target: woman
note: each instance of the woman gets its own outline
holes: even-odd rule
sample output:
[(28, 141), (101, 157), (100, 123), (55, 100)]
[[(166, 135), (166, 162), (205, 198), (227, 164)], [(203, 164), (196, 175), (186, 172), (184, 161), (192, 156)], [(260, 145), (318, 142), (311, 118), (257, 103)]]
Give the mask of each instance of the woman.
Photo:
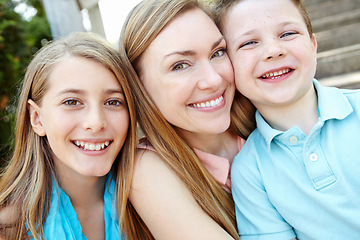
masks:
[(134, 210), (130, 218), (132, 228), (131, 239), (239, 239), (235, 225), (234, 205), (230, 193), (229, 169), (232, 159), (241, 148), (247, 136), (254, 129), (254, 107), (238, 93), (234, 102), (231, 122), (230, 115), (235, 89), (232, 67), (226, 53), (226, 43), (216, 26), (208, 8), (196, 0), (143, 0), (129, 15), (122, 31), (119, 48), (120, 52), (127, 55), (137, 74), (133, 76), (131, 84), (135, 97), (139, 122), (148, 142), (142, 143), (137, 154), (136, 163), (130, 194), (130, 200)]
[(127, 204), (132, 173), (135, 144), (135, 131), (136, 125), (133, 100), (125, 74), (126, 68), (116, 51), (102, 38), (90, 33), (77, 33), (51, 43), (40, 50), (29, 65), (23, 83), (18, 105), (14, 154), (6, 169), (2, 173), (0, 183), (0, 239), (122, 239), (121, 235)]

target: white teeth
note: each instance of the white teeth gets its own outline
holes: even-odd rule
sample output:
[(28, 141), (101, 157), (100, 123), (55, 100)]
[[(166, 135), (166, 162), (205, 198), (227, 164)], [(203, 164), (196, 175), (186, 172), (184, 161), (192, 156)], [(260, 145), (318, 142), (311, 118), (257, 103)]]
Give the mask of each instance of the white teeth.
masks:
[(208, 101), (201, 103), (197, 103), (192, 105), (193, 107), (198, 108), (213, 107), (218, 105), (223, 100), (223, 96), (220, 96), (220, 97), (214, 100)]
[(101, 143), (97, 143), (97, 144), (81, 142), (77, 140), (73, 142), (75, 145), (84, 150), (93, 151), (97, 151), (102, 150), (109, 146), (110, 142), (108, 141)]
[(262, 78), (269, 78), (274, 79), (279, 76), (286, 73), (290, 72), (290, 69), (285, 69), (281, 70), (277, 72), (267, 73), (262, 76)]

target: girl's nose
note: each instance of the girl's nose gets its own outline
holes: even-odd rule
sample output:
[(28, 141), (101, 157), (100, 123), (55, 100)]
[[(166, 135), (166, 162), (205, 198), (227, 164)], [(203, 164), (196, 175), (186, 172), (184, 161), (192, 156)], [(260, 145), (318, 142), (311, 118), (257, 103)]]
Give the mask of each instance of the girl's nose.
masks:
[(88, 107), (86, 114), (85, 113), (83, 117), (84, 119), (84, 128), (87, 130), (94, 132), (98, 132), (102, 130), (106, 127), (106, 124), (105, 113), (103, 112), (101, 107)]

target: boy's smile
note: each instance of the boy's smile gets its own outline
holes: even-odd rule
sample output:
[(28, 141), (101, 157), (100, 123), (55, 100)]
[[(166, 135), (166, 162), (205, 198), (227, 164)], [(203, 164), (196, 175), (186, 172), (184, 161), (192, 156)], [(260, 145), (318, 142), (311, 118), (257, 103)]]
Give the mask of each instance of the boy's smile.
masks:
[(235, 78), (237, 87), (244, 95), (250, 99), (259, 110), (271, 107), (279, 108), (288, 107), (292, 107), (294, 103), (300, 101), (306, 94), (312, 88), (312, 80), (315, 73), (316, 65), (316, 52), (317, 44), (314, 36), (310, 37), (307, 27), (301, 14), (292, 2), (288, 0), (262, 0), (254, 1), (246, 0), (236, 4), (226, 15), (223, 26), (223, 32), (228, 44), (228, 52), (233, 64), (235, 73)]

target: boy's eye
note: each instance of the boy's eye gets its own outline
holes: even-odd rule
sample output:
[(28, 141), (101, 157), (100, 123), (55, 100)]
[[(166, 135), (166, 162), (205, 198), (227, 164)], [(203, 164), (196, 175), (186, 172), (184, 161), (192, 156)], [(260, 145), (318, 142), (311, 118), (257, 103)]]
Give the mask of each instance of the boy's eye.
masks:
[(170, 69), (173, 71), (177, 71), (182, 70), (188, 67), (190, 65), (188, 64), (183, 62), (181, 63), (176, 64)]
[(223, 56), (226, 52), (226, 49), (220, 49), (216, 51), (215, 51), (211, 57), (211, 58), (215, 58)]
[(78, 100), (74, 99), (70, 99), (66, 100), (62, 103), (66, 105), (73, 106), (80, 105), (80, 102)]
[(257, 43), (256, 41), (248, 41), (240, 45), (240, 48), (243, 48), (244, 47), (253, 45)]
[(284, 33), (280, 36), (281, 38), (289, 36), (296, 34), (296, 32), (286, 32)]

